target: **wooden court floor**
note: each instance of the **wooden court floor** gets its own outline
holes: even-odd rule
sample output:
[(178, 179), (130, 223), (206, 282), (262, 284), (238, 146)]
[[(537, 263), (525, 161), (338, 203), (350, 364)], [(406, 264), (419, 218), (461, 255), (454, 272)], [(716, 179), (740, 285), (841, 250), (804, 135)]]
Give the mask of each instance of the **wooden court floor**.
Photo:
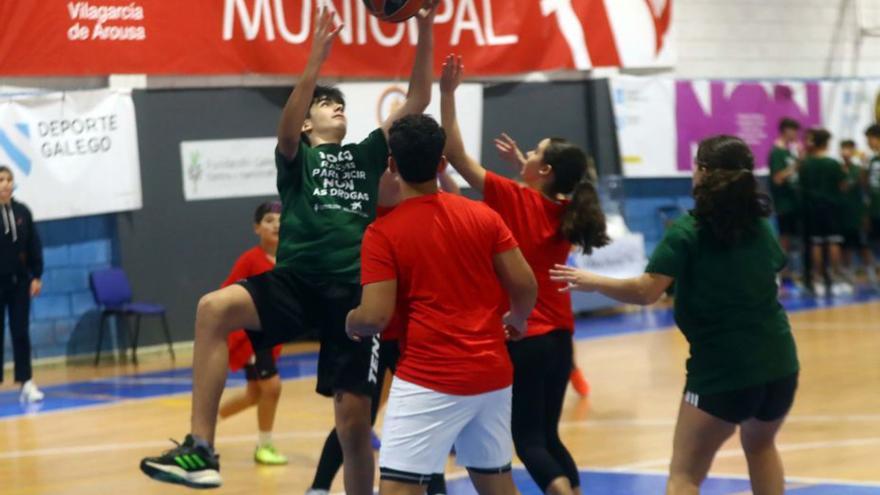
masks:
[[(880, 302), (870, 303), (800, 312), (791, 315), (803, 367), (797, 402), (779, 440), (788, 477), (880, 483)], [(0, 495), (121, 493), (126, 494), (183, 494), (189, 490), (156, 483), (139, 474), (138, 459), (170, 447), (169, 437), (180, 439), (187, 431), (190, 399), (187, 393), (146, 399), (116, 401), (107, 405), (0, 419)], [(616, 335), (577, 341), (577, 359), (593, 385), (589, 399), (579, 399), (570, 389), (563, 415), (561, 433), (580, 468), (625, 473), (664, 472), (670, 456), (673, 425), (683, 386), (686, 343), (676, 330), (666, 330)], [(256, 429), (255, 413), (249, 411), (220, 423), (217, 442), (225, 484), (218, 494), (301, 494), (308, 488), (324, 437), (332, 425), (331, 402), (314, 394), (314, 378), (285, 381), (276, 427), (276, 444), (292, 461), (285, 467), (257, 467), (252, 460)], [(43, 384), (133, 373), (134, 368), (79, 366), (36, 370)], [(742, 476), (748, 473), (736, 438), (724, 446), (713, 466), (712, 476)], [(167, 368), (171, 362), (160, 355), (143, 358), (139, 371)], [(454, 478), (463, 472), (451, 463), (448, 471)], [(188, 365), (190, 356), (179, 356), (178, 365)], [(339, 480), (333, 489), (342, 492)], [(12, 390), (7, 383), (0, 392)], [(585, 486), (585, 493), (598, 493)]]

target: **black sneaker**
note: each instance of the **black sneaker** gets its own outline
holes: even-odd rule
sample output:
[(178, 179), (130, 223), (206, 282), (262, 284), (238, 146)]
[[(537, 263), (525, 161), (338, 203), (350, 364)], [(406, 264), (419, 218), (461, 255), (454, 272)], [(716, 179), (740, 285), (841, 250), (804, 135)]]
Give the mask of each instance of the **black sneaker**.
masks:
[(215, 455), (212, 451), (196, 445), (192, 435), (187, 435), (183, 444), (173, 441), (178, 447), (167, 451), (158, 457), (148, 457), (141, 460), (140, 468), (146, 475), (155, 480), (170, 483), (184, 485), (191, 488), (216, 488), (222, 486), (222, 479), (219, 473), (219, 456)]

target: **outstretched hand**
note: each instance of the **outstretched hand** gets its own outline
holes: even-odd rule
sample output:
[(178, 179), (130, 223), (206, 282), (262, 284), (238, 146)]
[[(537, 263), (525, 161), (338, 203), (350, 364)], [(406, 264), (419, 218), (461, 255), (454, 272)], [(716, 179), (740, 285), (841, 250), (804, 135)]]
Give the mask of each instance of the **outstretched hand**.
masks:
[(440, 89), (442, 93), (453, 93), (460, 84), (463, 76), (463, 65), (461, 56), (451, 54), (446, 57), (443, 65), (440, 83)]
[(573, 290), (588, 292), (596, 291), (598, 287), (598, 283), (597, 276), (590, 272), (565, 265), (556, 264), (554, 268), (550, 270), (550, 279), (555, 282), (560, 282), (566, 285), (558, 289), (561, 292), (569, 292)]
[(318, 64), (322, 64), (328, 57), (334, 41), (344, 24), (337, 25), (334, 13), (326, 8), (322, 7), (316, 11), (314, 22), (314, 27), (312, 44), (311, 59)]
[(419, 12), (416, 17), (419, 27), (431, 27), (433, 24), (440, 4), (440, 0), (424, 0), (423, 8)]
[(502, 133), (499, 137), (494, 140), (496, 149), (501, 159), (515, 165), (520, 166), (526, 161), (526, 157), (519, 148), (515, 140), (505, 133)]

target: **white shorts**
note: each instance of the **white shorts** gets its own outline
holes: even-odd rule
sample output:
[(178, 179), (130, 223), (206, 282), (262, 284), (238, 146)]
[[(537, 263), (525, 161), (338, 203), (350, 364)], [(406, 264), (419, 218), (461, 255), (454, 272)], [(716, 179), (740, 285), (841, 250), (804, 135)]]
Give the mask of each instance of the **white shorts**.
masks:
[(513, 452), (511, 429), (511, 387), (473, 396), (465, 396), (444, 394), (394, 377), (384, 417), (379, 464), (384, 478), (400, 481), (422, 482), (432, 474), (444, 472), (448, 456), (454, 445), (458, 465), (474, 470), (500, 473), (509, 470)]

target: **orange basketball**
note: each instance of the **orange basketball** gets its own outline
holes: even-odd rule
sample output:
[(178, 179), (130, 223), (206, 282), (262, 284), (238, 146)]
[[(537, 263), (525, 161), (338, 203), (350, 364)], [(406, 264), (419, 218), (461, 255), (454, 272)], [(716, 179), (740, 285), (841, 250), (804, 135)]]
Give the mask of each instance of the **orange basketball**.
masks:
[(424, 4), (424, 0), (362, 0), (370, 13), (383, 21), (397, 23), (405, 21), (417, 14)]

